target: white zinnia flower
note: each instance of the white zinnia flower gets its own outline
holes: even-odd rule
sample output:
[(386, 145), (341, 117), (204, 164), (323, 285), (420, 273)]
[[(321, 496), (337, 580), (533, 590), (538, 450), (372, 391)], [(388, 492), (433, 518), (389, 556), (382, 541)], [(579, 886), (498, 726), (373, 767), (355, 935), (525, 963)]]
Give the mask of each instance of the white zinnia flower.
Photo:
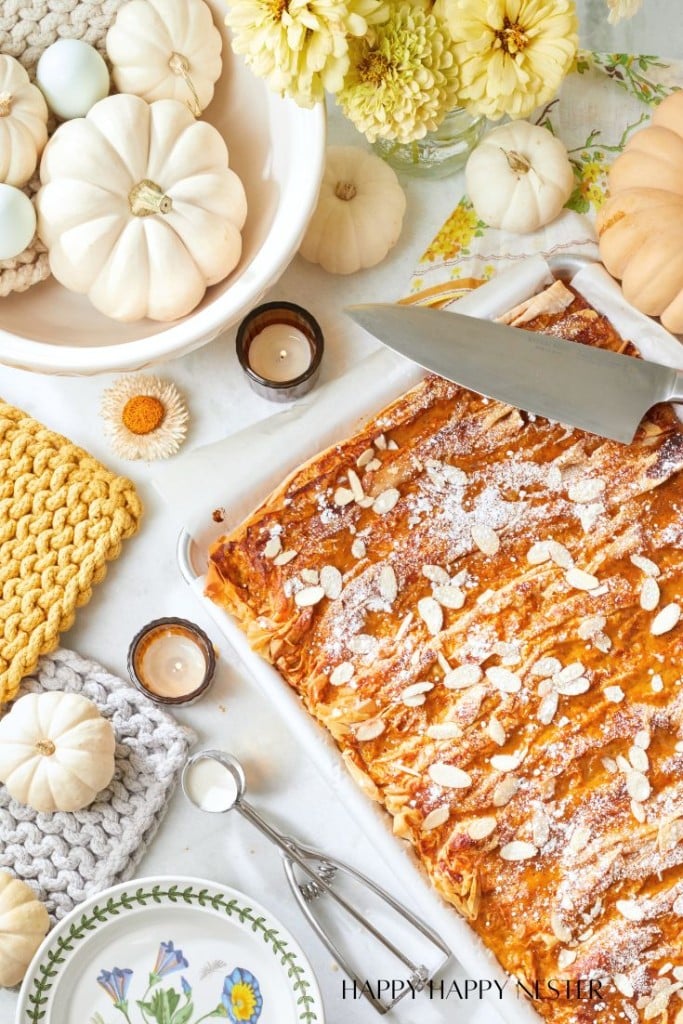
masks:
[(186, 404), (174, 384), (153, 376), (131, 375), (120, 378), (102, 394), (101, 415), (104, 421), (106, 434), (116, 455), (129, 460), (166, 458), (176, 453), (185, 438), (189, 416)]

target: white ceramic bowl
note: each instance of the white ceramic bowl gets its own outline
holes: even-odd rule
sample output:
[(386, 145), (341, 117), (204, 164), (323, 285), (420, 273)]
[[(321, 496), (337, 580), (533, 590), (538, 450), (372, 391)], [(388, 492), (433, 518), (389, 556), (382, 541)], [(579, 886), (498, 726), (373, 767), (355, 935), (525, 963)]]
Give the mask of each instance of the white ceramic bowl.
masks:
[(224, 67), (213, 101), (203, 116), (222, 132), (229, 149), (231, 165), (241, 177), (248, 198), (248, 215), (243, 235), (243, 253), (238, 267), (226, 280), (209, 288), (201, 304), (189, 316), (169, 324), (145, 320), (125, 324), (106, 318), (92, 307), (87, 297), (70, 293), (52, 278), (26, 291), (0, 299), (0, 363), (44, 373), (86, 374), (142, 368), (188, 352), (204, 344), (240, 319), (281, 275), (295, 254), (316, 203), (324, 163), (325, 115), (323, 104), (309, 111), (274, 95), (230, 51), (222, 0), (208, 0), (224, 40)]

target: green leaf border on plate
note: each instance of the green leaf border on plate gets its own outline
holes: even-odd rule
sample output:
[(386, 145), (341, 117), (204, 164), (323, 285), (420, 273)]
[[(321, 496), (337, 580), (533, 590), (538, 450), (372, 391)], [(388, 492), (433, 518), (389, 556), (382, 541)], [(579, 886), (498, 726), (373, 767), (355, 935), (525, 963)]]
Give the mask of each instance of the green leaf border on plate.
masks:
[(252, 932), (260, 935), (286, 969), (296, 1004), (299, 1021), (303, 1024), (313, 1024), (320, 1019), (314, 1009), (316, 998), (310, 991), (313, 987), (296, 951), (290, 949), (288, 941), (260, 915), (256, 916), (252, 908), (241, 903), (239, 899), (205, 888), (198, 889), (193, 886), (171, 885), (167, 887), (156, 884), (149, 888), (141, 886), (133, 892), (124, 891), (110, 898), (102, 906), (95, 904), (90, 912), (82, 915), (79, 922), (72, 923), (67, 932), (56, 939), (52, 946), (47, 949), (34, 971), (34, 977), (27, 995), (26, 1021), (30, 1024), (39, 1024), (46, 1019), (48, 996), (61, 967), (78, 942), (85, 938), (101, 924), (128, 911), (146, 907), (150, 902), (158, 905), (167, 901), (173, 904), (183, 903), (224, 912), (228, 918), (237, 917), (242, 924), (250, 923)]

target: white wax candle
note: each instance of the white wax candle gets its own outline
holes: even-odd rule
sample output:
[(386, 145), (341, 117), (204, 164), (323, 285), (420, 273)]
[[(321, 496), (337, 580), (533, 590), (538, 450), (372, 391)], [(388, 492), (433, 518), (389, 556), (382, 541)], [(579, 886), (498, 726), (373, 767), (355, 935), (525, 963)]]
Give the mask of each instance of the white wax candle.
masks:
[(187, 794), (193, 802), (203, 810), (211, 812), (219, 812), (228, 810), (235, 802), (237, 795), (237, 785), (234, 778), (227, 768), (214, 758), (202, 758), (189, 767), (184, 778), (184, 783)]
[(205, 678), (207, 665), (205, 655), (199, 643), (187, 632), (175, 626), (154, 631), (146, 640), (141, 650), (136, 668), (141, 681), (150, 691), (158, 696), (175, 698), (185, 696), (197, 690)]
[(286, 323), (274, 323), (265, 327), (254, 337), (249, 346), (248, 359), (251, 369), (260, 376), (270, 381), (283, 382), (293, 380), (306, 372), (312, 362), (313, 354), (309, 340), (301, 330)]

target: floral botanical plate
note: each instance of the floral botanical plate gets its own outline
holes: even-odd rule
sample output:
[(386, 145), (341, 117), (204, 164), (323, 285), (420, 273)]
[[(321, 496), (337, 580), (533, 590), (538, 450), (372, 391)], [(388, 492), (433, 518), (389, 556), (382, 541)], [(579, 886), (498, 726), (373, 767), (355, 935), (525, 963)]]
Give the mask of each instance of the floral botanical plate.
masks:
[(325, 1024), (321, 997), (311, 967), (295, 940), (268, 911), (236, 890), (204, 880), (181, 877), (156, 877), (117, 885), (81, 904), (48, 935), (31, 963), (20, 993), (16, 1024), (192, 1024), (222, 1018), (237, 1024)]

